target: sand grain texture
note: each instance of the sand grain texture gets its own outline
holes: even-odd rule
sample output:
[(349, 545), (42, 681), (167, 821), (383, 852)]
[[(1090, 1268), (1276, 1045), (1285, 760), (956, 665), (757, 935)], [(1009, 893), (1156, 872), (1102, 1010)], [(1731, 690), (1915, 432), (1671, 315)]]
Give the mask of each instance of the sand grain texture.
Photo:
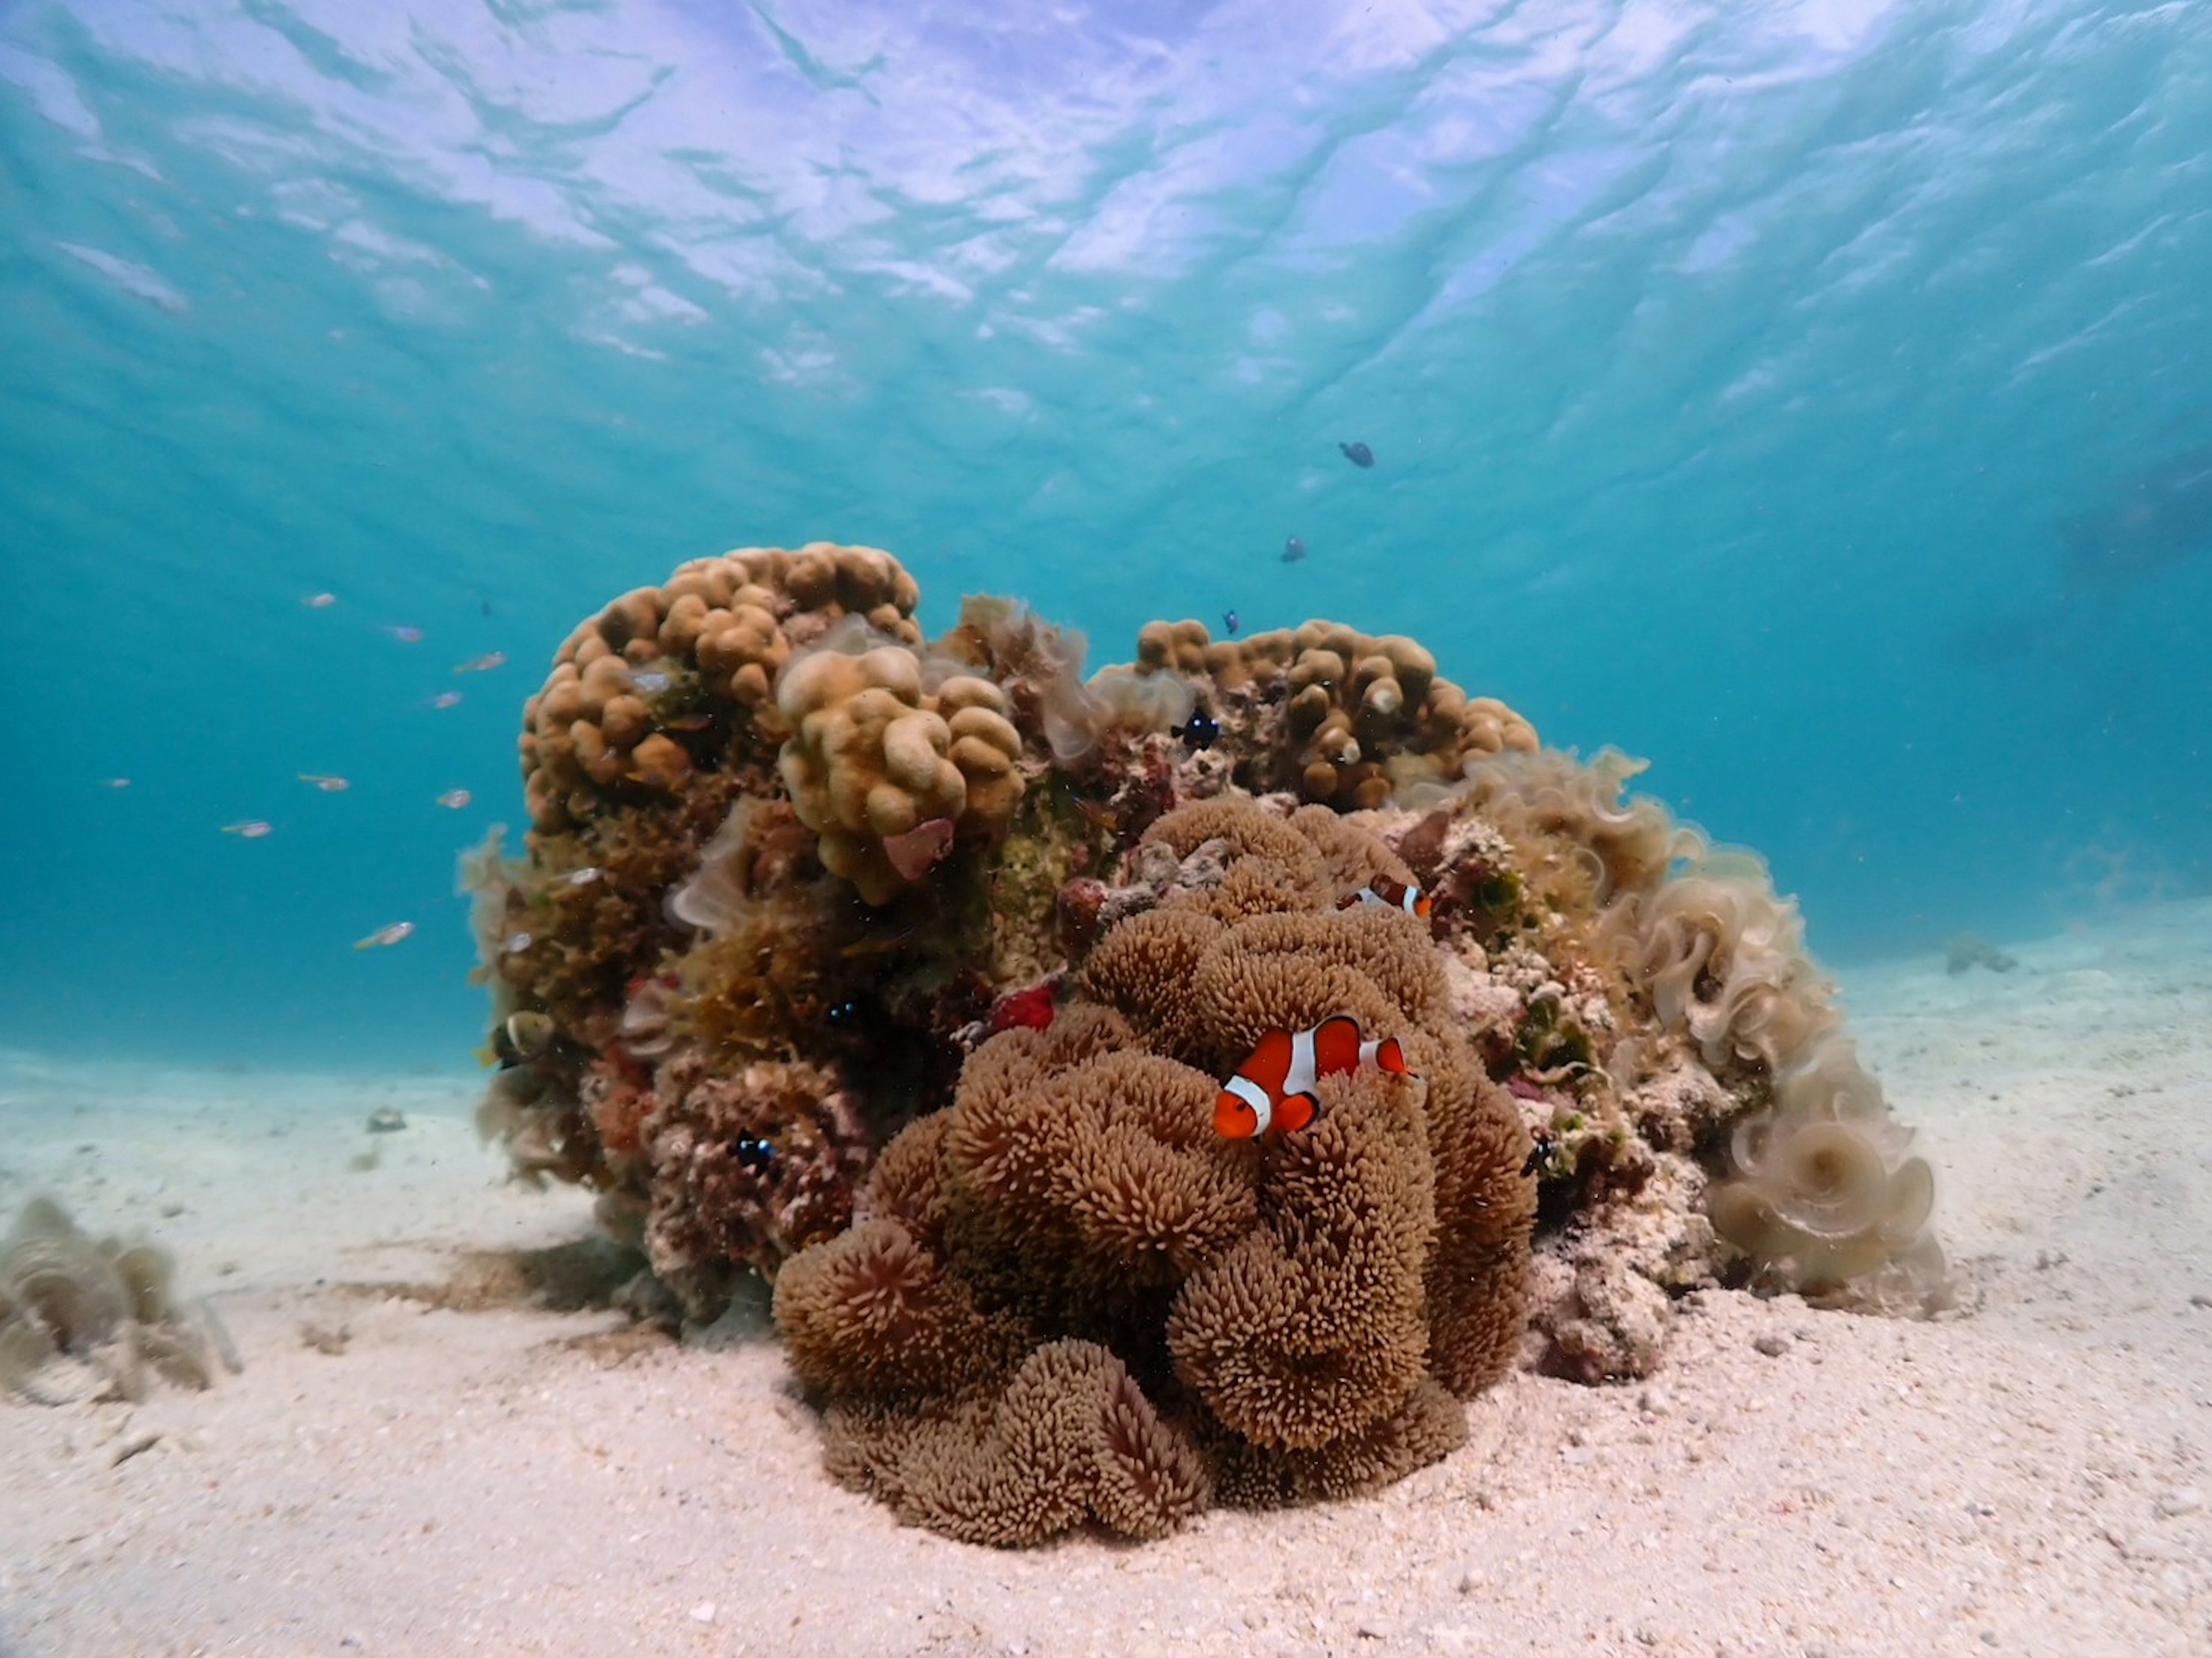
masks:
[[(173, 1075), (0, 1056), (0, 1212), (49, 1190), (91, 1229), (143, 1229), (176, 1253), (183, 1286), (218, 1306), (248, 1364), (209, 1393), (0, 1410), (0, 1654), (331, 1653), (1024, 1654), (2174, 1654), (2212, 1652), (2212, 905), (2170, 906), (2022, 949), (2015, 972), (1945, 977), (1938, 957), (1846, 977), (1864, 1053), (1943, 1172), (1941, 1221), (1969, 1305), (1956, 1317), (1901, 1324), (1717, 1293), (1683, 1303), (1669, 1370), (1650, 1383), (1601, 1391), (1520, 1376), (1470, 1406), (1471, 1445), (1373, 1501), (1282, 1514), (1212, 1513), (1165, 1544), (1126, 1548), (1089, 1540), (1005, 1555), (910, 1531), (820, 1475), (814, 1429), (768, 1335), (739, 1315), (685, 1346), (632, 1336), (617, 1314), (550, 1309), (593, 1264), (583, 1196), (516, 1191), (469, 1131), (470, 1084)], [(382, 1103), (407, 1112), (407, 1131), (371, 1138), (361, 1125)]]

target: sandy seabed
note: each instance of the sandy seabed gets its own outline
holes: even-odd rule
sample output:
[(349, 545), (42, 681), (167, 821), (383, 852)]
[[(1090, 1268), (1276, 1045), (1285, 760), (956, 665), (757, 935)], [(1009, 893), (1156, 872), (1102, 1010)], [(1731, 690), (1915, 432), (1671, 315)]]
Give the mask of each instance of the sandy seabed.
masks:
[[(963, 1546), (909, 1528), (821, 1475), (815, 1431), (756, 1307), (679, 1345), (572, 1304), (596, 1274), (586, 1196), (517, 1190), (471, 1129), (473, 1083), (181, 1073), (0, 1055), (0, 1221), (43, 1190), (93, 1230), (141, 1230), (165, 1245), (230, 1328), (246, 1367), (203, 1394), (158, 1388), (143, 1403), (0, 1404), (0, 1654), (2205, 1654), (2212, 1636), (2212, 903), (2161, 906), (2021, 949), (2014, 971), (1947, 976), (1937, 957), (1849, 975), (1844, 989), (1864, 1053), (1943, 1175), (1939, 1220), (1961, 1285), (1961, 1310), (1931, 1322), (1884, 1321), (1723, 1292), (1683, 1302), (1667, 1370), (1648, 1382), (1602, 1389), (1520, 1375), (1469, 1406), (1470, 1445), (1370, 1501), (1282, 1513), (1212, 1512), (1167, 1542), (1132, 1547), (1080, 1538), (1022, 1554)], [(403, 1110), (404, 1132), (369, 1136), (369, 1111)]]

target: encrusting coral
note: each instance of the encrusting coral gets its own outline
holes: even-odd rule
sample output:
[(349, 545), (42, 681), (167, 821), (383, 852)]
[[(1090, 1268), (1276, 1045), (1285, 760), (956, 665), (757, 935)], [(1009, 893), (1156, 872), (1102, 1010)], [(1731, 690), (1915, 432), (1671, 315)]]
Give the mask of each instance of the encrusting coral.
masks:
[[(1511, 708), (1453, 685), (1419, 645), (1326, 622), (1221, 641), (1192, 621), (1148, 624), (1132, 662), (1084, 674), (1085, 641), (1012, 601), (971, 596), (942, 637), (924, 641), (914, 579), (879, 550), (817, 544), (696, 560), (580, 626), (527, 708), (520, 753), (530, 827), (516, 855), (495, 834), (461, 868), (493, 1015), (482, 1123), (525, 1178), (583, 1183), (685, 1320), (714, 1319), (749, 1273), (770, 1279), (791, 1363), (823, 1404), (831, 1469), (917, 1522), (980, 1542), (1027, 1543), (1081, 1523), (1152, 1537), (1216, 1501), (1260, 1506), (1367, 1491), (1444, 1454), (1465, 1435), (1459, 1404), (1517, 1361), (1592, 1382), (1647, 1374), (1662, 1363), (1675, 1298), (1714, 1284), (1791, 1290), (1832, 1304), (1924, 1312), (1942, 1303), (1945, 1272), (1928, 1222), (1932, 1180), (1853, 1050), (1795, 911), (1754, 858), (1721, 852), (1627, 786), (1639, 762), (1549, 751)], [(1215, 1132), (1212, 1099), (1262, 1044), (1342, 1015), (1400, 1043), (1410, 1078), (1374, 1066), (1319, 1074), (1317, 1121), (1237, 1141)]]

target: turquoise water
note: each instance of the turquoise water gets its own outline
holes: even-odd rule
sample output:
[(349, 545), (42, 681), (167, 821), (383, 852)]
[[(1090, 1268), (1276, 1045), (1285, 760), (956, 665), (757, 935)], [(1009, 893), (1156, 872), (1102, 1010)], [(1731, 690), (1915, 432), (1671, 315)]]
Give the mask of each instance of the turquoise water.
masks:
[[(575, 619), (693, 555), (825, 537), (888, 546), (917, 573), (933, 628), (971, 590), (1016, 592), (1121, 660), (1145, 619), (1237, 610), (1247, 631), (1322, 615), (1422, 638), (1464, 685), (1512, 701), (1553, 744), (1650, 756), (1645, 786), (1723, 840), (1762, 848), (1830, 961), (1929, 950), (1966, 927), (2004, 940), (2212, 884), (2212, 13), (2084, 4), (1252, 4), (1008, 8), (477, 0), (0, 2), (0, 639), (9, 666), (0, 1046), (242, 1064), (463, 1066), (482, 1020), (452, 859), (492, 821), (521, 822), (512, 747), (521, 701)], [(398, 920), (418, 930), (390, 950), (350, 946)]]

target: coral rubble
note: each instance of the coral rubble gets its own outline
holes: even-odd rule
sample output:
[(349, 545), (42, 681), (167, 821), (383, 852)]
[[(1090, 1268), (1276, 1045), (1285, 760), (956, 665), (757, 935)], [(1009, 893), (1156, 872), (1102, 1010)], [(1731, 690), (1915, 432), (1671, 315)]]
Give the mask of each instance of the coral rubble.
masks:
[[(1929, 1171), (1856, 1058), (1795, 911), (1753, 857), (1716, 852), (1653, 801), (1625, 794), (1637, 762), (1551, 752), (1504, 703), (1462, 692), (1418, 644), (1324, 622), (1219, 642), (1194, 622), (1148, 625), (1132, 662), (1084, 675), (1085, 641), (1007, 600), (969, 598), (952, 630), (925, 641), (914, 580), (884, 552), (819, 544), (695, 561), (579, 627), (527, 709), (520, 752), (531, 826), (518, 857), (495, 838), (463, 861), (500, 1066), (479, 1116), (525, 1178), (584, 1183), (689, 1318), (712, 1319), (748, 1272), (770, 1278), (790, 1362), (823, 1407), (830, 1469), (916, 1522), (980, 1542), (1026, 1544), (1079, 1523), (1152, 1537), (1214, 1501), (1260, 1506), (1367, 1491), (1446, 1453), (1465, 1436), (1458, 1404), (1518, 1360), (1593, 1382), (1646, 1374), (1662, 1362), (1674, 1298), (1716, 1284), (1787, 1289), (1838, 1304), (1925, 1310), (1943, 1295)], [(1263, 1037), (1342, 1015), (1401, 1043), (1414, 1078), (1370, 1068), (1322, 1076), (1311, 1127), (1231, 1142), (1213, 1132), (1212, 1098)], [(1379, 883), (1417, 885), (1426, 913), (1354, 901)]]

